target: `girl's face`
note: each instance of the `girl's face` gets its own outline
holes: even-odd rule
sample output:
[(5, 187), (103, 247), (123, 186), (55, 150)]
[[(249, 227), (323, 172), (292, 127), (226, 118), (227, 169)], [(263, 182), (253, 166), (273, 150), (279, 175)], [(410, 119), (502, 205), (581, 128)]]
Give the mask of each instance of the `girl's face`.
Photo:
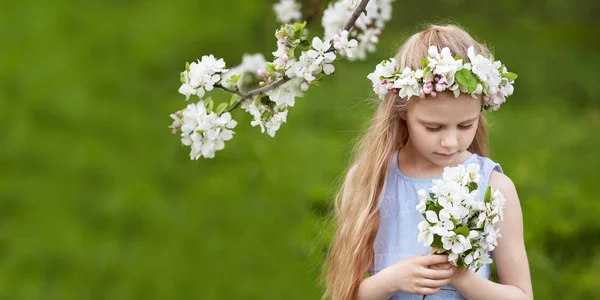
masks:
[(443, 92), (434, 97), (428, 97), (424, 99), (410, 99), (415, 103), (410, 103), (406, 115), (406, 120), (409, 136), (409, 140), (416, 152), (434, 164), (440, 166), (447, 166), (462, 162), (465, 157), (464, 153), (471, 144), (474, 138), (478, 124), (482, 104), (480, 99), (473, 98), (469, 95), (461, 94), (457, 98), (450, 92)]

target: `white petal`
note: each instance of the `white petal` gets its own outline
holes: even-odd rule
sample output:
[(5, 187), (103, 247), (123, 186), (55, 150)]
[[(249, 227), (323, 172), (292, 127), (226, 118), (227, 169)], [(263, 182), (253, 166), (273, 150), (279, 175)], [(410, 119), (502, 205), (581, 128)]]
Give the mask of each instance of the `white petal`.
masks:
[(434, 211), (426, 211), (426, 218), (429, 222), (433, 223), (437, 223), (439, 221), (437, 215)]

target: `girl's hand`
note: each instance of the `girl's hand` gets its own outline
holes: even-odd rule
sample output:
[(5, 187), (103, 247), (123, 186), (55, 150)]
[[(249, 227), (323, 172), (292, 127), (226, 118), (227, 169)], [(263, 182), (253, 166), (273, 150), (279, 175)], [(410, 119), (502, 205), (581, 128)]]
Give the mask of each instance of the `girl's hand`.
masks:
[[(438, 293), (441, 287), (449, 283), (456, 273), (456, 269), (452, 266), (448, 267), (448, 255), (419, 255), (404, 259), (389, 267), (391, 275), (390, 280), (394, 289), (398, 291), (422, 295), (430, 295)], [(435, 269), (429, 267), (438, 265)]]

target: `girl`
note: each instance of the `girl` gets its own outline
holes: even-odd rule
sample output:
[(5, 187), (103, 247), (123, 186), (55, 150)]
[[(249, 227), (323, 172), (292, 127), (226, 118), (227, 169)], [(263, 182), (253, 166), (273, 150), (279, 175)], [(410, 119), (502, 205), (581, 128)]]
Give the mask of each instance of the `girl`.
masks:
[[(457, 26), (430, 26), (426, 31), (412, 35), (400, 49), (396, 57), (395, 70), (403, 70), (407, 67), (413, 71), (423, 68), (422, 59), (431, 56), (431, 45), (440, 50), (447, 47), (453, 57), (460, 55), (464, 64), (473, 64), (472, 72), (479, 75), (477, 91), (443, 87), (453, 85), (454, 78), (437, 78), (434, 84), (423, 85), (421, 90), (410, 90), (410, 80), (399, 94), (397, 88), (386, 94), (378, 108), (368, 131), (357, 148), (353, 165), (336, 197), (335, 206), (337, 229), (326, 263), (326, 290), (324, 298), (330, 297), (334, 300), (373, 299), (422, 299), (424, 294), (429, 299), (533, 299), (527, 256), (523, 239), (522, 214), (515, 186), (498, 165), (487, 157), (485, 122), (481, 110), (488, 109), (496, 110), (505, 99), (482, 93), (481, 82), (490, 82), (481, 78), (485, 65), (480, 58), (489, 55), (489, 50)], [(503, 193), (506, 199), (503, 221), (500, 226), (502, 236), (492, 254), (498, 271), (499, 283), (489, 281), (489, 264), (476, 273), (471, 270), (458, 270), (449, 264), (447, 255), (428, 255), (431, 250), (417, 241), (417, 224), (424, 219), (415, 208), (418, 203), (417, 190), (430, 188), (433, 179), (441, 177), (444, 167), (477, 162), (480, 166), (480, 195), (489, 184)], [(512, 94), (512, 84), (493, 92), (506, 96)], [(483, 53), (485, 56), (475, 57), (474, 53)], [(444, 86), (437, 90), (438, 83)], [(388, 82), (382, 81), (384, 88)]]

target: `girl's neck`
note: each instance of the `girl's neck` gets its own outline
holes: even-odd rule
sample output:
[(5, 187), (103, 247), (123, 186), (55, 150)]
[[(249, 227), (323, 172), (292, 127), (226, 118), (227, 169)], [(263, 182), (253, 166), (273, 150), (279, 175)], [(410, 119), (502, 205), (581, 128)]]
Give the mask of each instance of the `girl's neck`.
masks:
[[(441, 165), (435, 164), (417, 150), (411, 142), (409, 138), (406, 144), (400, 148), (398, 155), (398, 167), (403, 174), (409, 177), (416, 178), (432, 178), (440, 176), (443, 172), (445, 165)], [(464, 151), (453, 160), (449, 166), (455, 166), (465, 161), (471, 154), (469, 151)]]

